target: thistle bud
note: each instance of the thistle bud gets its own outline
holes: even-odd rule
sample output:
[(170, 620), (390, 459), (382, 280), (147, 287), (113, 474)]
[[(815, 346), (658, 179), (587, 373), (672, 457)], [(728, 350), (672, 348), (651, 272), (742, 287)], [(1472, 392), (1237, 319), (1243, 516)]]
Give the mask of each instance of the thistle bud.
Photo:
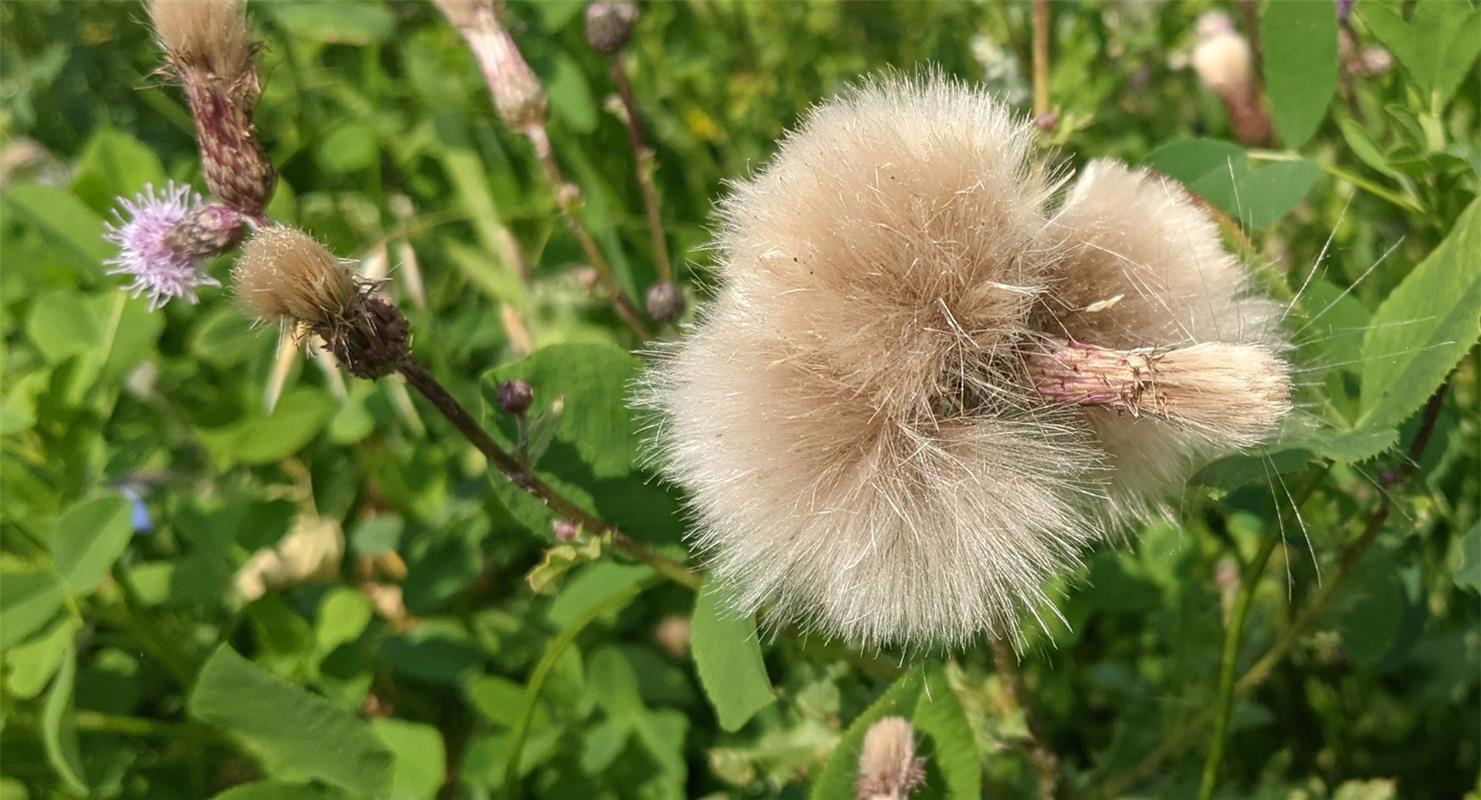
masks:
[(855, 791), (856, 800), (906, 800), (915, 789), (925, 782), (924, 759), (916, 757), (912, 725), (902, 717), (892, 716), (880, 719), (871, 726), (866, 733), (861, 753)]
[(240, 239), (246, 227), (246, 220), (238, 211), (223, 203), (211, 203), (203, 206), (172, 229), (169, 236), (169, 244), (180, 252), (197, 257), (207, 257), (221, 254), (235, 246)]
[(376, 284), (357, 282), (349, 264), (338, 259), (306, 233), (282, 225), (262, 229), (248, 241), (233, 271), (233, 289), (242, 312), (257, 319), (291, 325), (301, 334), (317, 334), (340, 363), (355, 377), (377, 379), (402, 367), (410, 357), (410, 329), (399, 309), (374, 294)]
[(1059, 115), (1051, 111), (1047, 111), (1038, 115), (1034, 119), (1034, 124), (1041, 132), (1048, 133), (1053, 132), (1057, 127), (1060, 120)]
[(505, 413), (517, 416), (523, 415), (529, 408), (533, 401), (533, 390), (527, 382), (518, 379), (503, 382), (498, 388), (496, 396), (499, 409)]
[(154, 0), (149, 11), (169, 69), (182, 85), (195, 122), (205, 181), (216, 197), (247, 216), (262, 220), (277, 177), (256, 139), (253, 115), (262, 89), (253, 57), (256, 47), (240, 0)]
[(652, 285), (647, 292), (645, 299), (645, 305), (648, 316), (658, 322), (668, 322), (678, 319), (684, 311), (685, 303), (683, 295), (674, 283), (665, 281)]
[(635, 22), (638, 16), (638, 9), (634, 3), (622, 1), (612, 2), (598, 0), (587, 5), (585, 16), (585, 33), (588, 42), (593, 49), (604, 55), (614, 55), (622, 50), (628, 42)]
[(514, 129), (523, 132), (533, 127), (543, 127), (547, 113), (547, 99), (538, 79), (519, 51), (513, 38), (498, 20), (491, 0), (435, 0), (449, 20), (459, 31), (473, 51), (488, 84), (495, 108), (505, 123)]

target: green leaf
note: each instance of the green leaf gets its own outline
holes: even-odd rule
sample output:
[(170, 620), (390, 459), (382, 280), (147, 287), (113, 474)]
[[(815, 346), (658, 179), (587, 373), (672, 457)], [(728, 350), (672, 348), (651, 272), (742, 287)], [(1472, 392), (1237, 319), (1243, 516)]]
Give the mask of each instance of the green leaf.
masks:
[(775, 701), (775, 693), (767, 673), (753, 618), (739, 616), (724, 607), (719, 586), (708, 579), (697, 596), (692, 617), (691, 649), (700, 681), (723, 729), (727, 731), (738, 731), (759, 711)]
[(113, 292), (100, 295), (87, 296), (72, 290), (63, 290), (43, 295), (37, 299), (27, 318), (26, 330), (29, 338), (49, 361), (55, 363), (77, 356), (87, 358), (94, 375), (121, 376), (152, 351), (164, 326), (164, 316), (148, 311), (148, 301)]
[(334, 414), (336, 407), (334, 399), (325, 392), (307, 387), (299, 387), (284, 394), (270, 414), (255, 412), (246, 419), (225, 427), (199, 430), (197, 435), (221, 467), (239, 464), (263, 464), (275, 462), (298, 451), (314, 439)]
[(1442, 107), (1461, 84), (1481, 49), (1481, 12), (1463, 0), (1424, 0), (1416, 4), (1408, 22), (1403, 18), (1401, 3), (1366, 0), (1357, 9), (1358, 14), (1371, 33), (1388, 49), (1426, 94), (1432, 94)]
[(1481, 334), (1481, 201), (1472, 201), (1446, 239), (1405, 278), (1374, 314), (1363, 345), (1364, 368), (1361, 379), (1361, 414), (1357, 428), (1397, 427), (1426, 402)]
[(390, 795), (391, 800), (427, 800), (435, 796), (445, 777), (445, 755), (443, 741), (438, 729), (429, 725), (389, 718), (372, 721), (371, 728), (379, 738), (393, 753), (395, 760)]
[(532, 591), (538, 594), (554, 593), (562, 577), (576, 567), (599, 559), (602, 554), (601, 540), (595, 537), (587, 537), (582, 545), (562, 544), (546, 549), (541, 561), (526, 576), (526, 581)]
[(392, 779), (392, 755), (363, 721), (319, 696), (269, 674), (223, 644), (204, 664), (188, 702), (189, 715), (231, 734), (259, 758), (268, 775), (289, 780), (317, 779), (364, 796), (383, 797)]
[(65, 590), (55, 573), (48, 569), (18, 569), (6, 566), (0, 573), (0, 648), (8, 648), (18, 643), (48, 623), (62, 607)]
[(214, 796), (213, 800), (353, 800), (352, 796), (333, 787), (311, 784), (280, 781), (261, 781), (234, 787)]
[(1208, 139), (1177, 139), (1160, 146), (1147, 156), (1145, 165), (1182, 182), (1187, 188), (1242, 224), (1254, 228), (1267, 227), (1282, 218), (1304, 198), (1321, 174), (1319, 166), (1294, 156), (1251, 170), (1244, 150), (1230, 142)]
[(1478, 522), (1466, 533), (1460, 537), (1462, 558), (1461, 563), (1454, 576), (1454, 582), (1458, 587), (1481, 593), (1481, 522)]
[(99, 584), (126, 547), (132, 534), (131, 509), (128, 501), (117, 494), (79, 502), (72, 506), (58, 519), (49, 539), (49, 543), (55, 564), (64, 586), (69, 592), (78, 593), (90, 591)]
[(811, 793), (812, 800), (847, 800), (853, 797), (853, 787), (864, 738), (870, 726), (886, 716), (901, 716), (909, 719), (914, 712), (924, 678), (924, 669), (914, 668), (899, 678), (872, 704), (854, 719), (832, 752)]
[(151, 149), (129, 134), (112, 128), (101, 128), (91, 136), (79, 160), (78, 172), (72, 183), (72, 192), (101, 215), (116, 207), (120, 197), (132, 197), (151, 185), (162, 191), (166, 184), (166, 174), (158, 156)]
[(7, 210), (44, 236), (52, 244), (52, 252), (79, 275), (90, 281), (101, 278), (104, 272), (103, 261), (115, 255), (114, 247), (103, 239), (103, 219), (73, 195), (57, 189), (35, 185), (20, 185), (7, 188), (3, 198)]
[(370, 622), (373, 610), (369, 598), (362, 592), (340, 585), (329, 591), (321, 602), (315, 626), (316, 650), (325, 655), (338, 646), (356, 640)]
[(386, 41), (395, 32), (396, 20), (390, 11), (381, 4), (372, 0), (360, 0), (356, 2), (325, 2), (311, 0), (303, 2), (263, 4), (276, 21), (285, 29), (296, 36), (315, 42), (361, 46)]
[[(559, 411), (559, 422), (549, 444), (533, 467), (555, 489), (604, 519), (647, 541), (677, 541), (683, 532), (679, 503), (637, 466), (640, 438), (639, 427), (624, 397), (641, 367), (636, 357), (611, 344), (569, 343), (541, 348), (523, 360), (488, 371), (481, 380), (486, 425), (511, 452), (517, 449), (513, 419), (498, 410), (496, 395), (500, 383), (517, 377), (528, 382), (534, 391), (534, 404), (526, 414), (533, 427), (539, 418)], [(512, 515), (542, 536), (548, 531), (549, 510), (495, 475), (493, 486)]]
[(585, 569), (566, 585), (547, 610), (546, 617), (551, 624), (560, 628), (569, 626), (590, 609), (653, 575), (651, 568), (640, 565), (626, 565), (608, 561), (597, 563)]
[(58, 617), (50, 628), (19, 646), (5, 649), (4, 659), (7, 669), (5, 685), (13, 697), (23, 699), (35, 697), (45, 687), (57, 670), (65, 653), (69, 651), (77, 625), (70, 617)]
[(87, 794), (88, 787), (79, 752), (74, 717), (74, 689), (76, 673), (76, 649), (69, 645), (62, 655), (60, 665), (43, 702), (40, 722), (43, 745), (48, 762), (67, 787), (78, 793)]
[(1261, 17), (1261, 39), (1265, 80), (1275, 126), (1286, 146), (1295, 150), (1305, 144), (1317, 130), (1335, 93), (1338, 76), (1338, 36), (1336, 15), (1332, 4), (1299, 0), (1270, 0)]
[(934, 790), (932, 795), (957, 800), (981, 797), (981, 767), (970, 724), (941, 667), (933, 664), (909, 670), (851, 723), (831, 755), (811, 794), (812, 800), (851, 800), (864, 738), (872, 725), (887, 716), (899, 716), (908, 719), (914, 728), (917, 755), (925, 758), (926, 786)]

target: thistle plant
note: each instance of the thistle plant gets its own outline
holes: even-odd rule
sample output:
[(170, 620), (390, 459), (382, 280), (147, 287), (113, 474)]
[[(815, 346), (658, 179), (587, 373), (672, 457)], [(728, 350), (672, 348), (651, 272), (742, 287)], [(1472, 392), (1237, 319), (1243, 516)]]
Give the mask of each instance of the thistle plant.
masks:
[(142, 5), (0, 5), (7, 138), (0, 152), (5, 342), (0, 461), (0, 796), (115, 797), (813, 797), (822, 800), (1276, 796), (1454, 798), (1474, 788), (1475, 635), (1479, 292), (1475, 32), (1481, 13), (1465, 3), (1010, 4), (502, 3), (480, 0), (245, 5), (241, 0), (152, 0)]

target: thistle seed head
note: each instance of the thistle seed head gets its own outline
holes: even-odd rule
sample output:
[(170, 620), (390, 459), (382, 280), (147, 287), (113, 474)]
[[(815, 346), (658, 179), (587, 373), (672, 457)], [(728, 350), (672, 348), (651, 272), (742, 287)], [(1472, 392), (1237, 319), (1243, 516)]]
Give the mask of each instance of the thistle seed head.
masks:
[(889, 716), (876, 721), (866, 733), (861, 753), (855, 789), (856, 800), (908, 800), (911, 793), (925, 782), (924, 759), (915, 756), (913, 729), (908, 721), (899, 716)]
[(349, 265), (337, 258), (307, 234), (283, 225), (260, 230), (246, 244), (233, 271), (233, 288), (240, 309), (251, 318), (292, 326), (301, 335), (316, 334), (344, 367), (354, 376), (374, 379), (398, 370), (410, 356), (410, 328), (404, 316), (392, 305), (374, 294), (375, 284), (357, 282)]
[(252, 39), (244, 5), (240, 0), (153, 0), (148, 9), (161, 46), (166, 52), (170, 65), (180, 71), (190, 71), (198, 78), (230, 86), (249, 77), (255, 70), (253, 56), (256, 48)]
[[(1032, 152), (1035, 130), (985, 93), (931, 75), (873, 82), (816, 107), (765, 168), (721, 203), (716, 297), (681, 341), (660, 351), (637, 400), (654, 413), (659, 462), (688, 492), (696, 521), (691, 538), (738, 610), (868, 645), (961, 645), (981, 633), (1012, 637), (1025, 611), (1036, 614), (1049, 602), (1046, 586), (1114, 525), (1157, 512), (1196, 464), (1257, 440), (1287, 408), (1279, 306), (1252, 291), (1247, 273), (1223, 248), (1217, 228), (1180, 188), (1120, 165), (1094, 161), (1061, 196)], [(1041, 357), (1050, 341), (1091, 344), (1111, 387), (1049, 383)]]
[(264, 210), (275, 188), (276, 174), (257, 141), (253, 118), (261, 87), (254, 57), (257, 47), (253, 40), (242, 3), (237, 0), (154, 0), (149, 10), (168, 65), (183, 87), (196, 127), (204, 178), (213, 195), (248, 217), (265, 221)]

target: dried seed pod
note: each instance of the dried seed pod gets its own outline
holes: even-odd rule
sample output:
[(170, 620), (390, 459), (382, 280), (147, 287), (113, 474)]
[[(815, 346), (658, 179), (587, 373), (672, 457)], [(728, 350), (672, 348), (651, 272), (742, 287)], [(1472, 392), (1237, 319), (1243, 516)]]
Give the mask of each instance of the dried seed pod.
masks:
[(614, 55), (622, 50), (628, 42), (639, 13), (636, 4), (622, 0), (598, 0), (588, 5), (585, 12), (585, 33), (588, 42), (593, 49), (604, 55)]

